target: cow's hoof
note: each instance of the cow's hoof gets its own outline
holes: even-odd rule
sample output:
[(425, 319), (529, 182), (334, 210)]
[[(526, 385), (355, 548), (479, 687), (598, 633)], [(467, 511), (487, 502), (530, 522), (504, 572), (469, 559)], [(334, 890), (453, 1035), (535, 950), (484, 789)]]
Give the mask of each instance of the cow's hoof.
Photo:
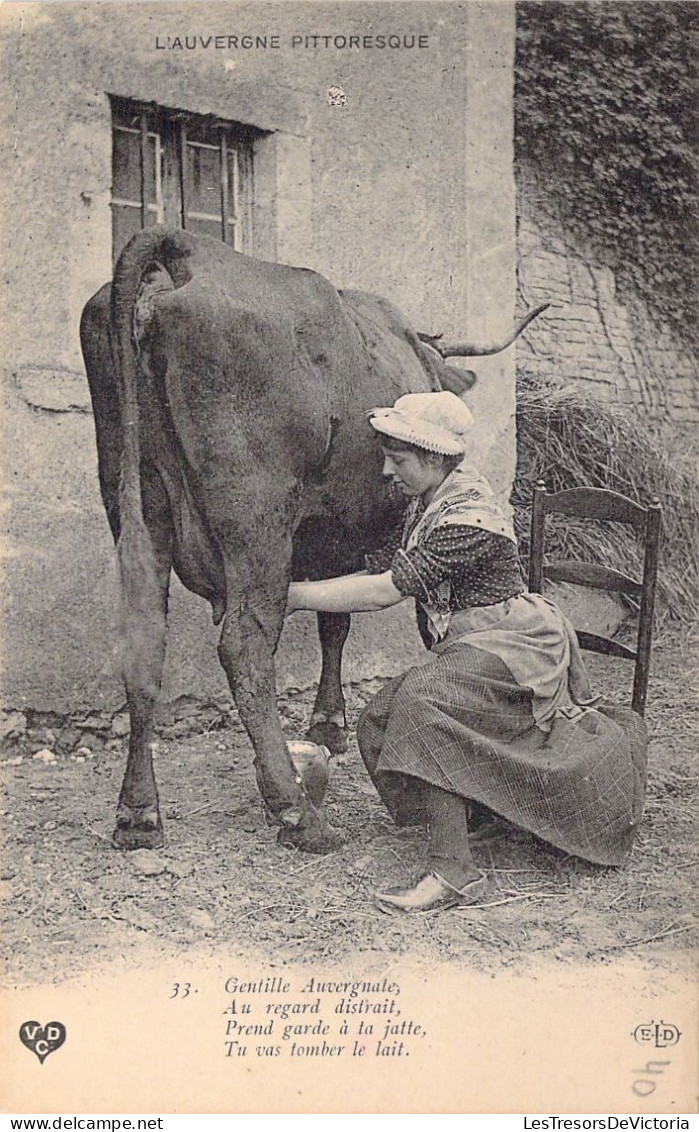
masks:
[(294, 826), (285, 825), (280, 828), (277, 839), (279, 844), (284, 847), (314, 854), (327, 854), (338, 850), (345, 844), (345, 840), (341, 834), (327, 823), (323, 817), (305, 824)]
[(151, 807), (132, 809), (120, 804), (117, 814), (117, 821), (113, 836), (113, 843), (116, 848), (127, 850), (134, 850), (143, 848), (156, 849), (163, 847), (164, 843), (164, 833), (159, 811)]
[(345, 753), (349, 748), (348, 728), (340, 726), (332, 721), (324, 721), (312, 724), (306, 733), (307, 739), (320, 746), (325, 746), (334, 755)]

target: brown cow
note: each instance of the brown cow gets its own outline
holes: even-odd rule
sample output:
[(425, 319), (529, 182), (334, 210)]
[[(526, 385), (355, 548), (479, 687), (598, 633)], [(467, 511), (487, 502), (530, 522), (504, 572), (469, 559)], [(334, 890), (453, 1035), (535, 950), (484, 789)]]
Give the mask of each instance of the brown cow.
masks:
[[(363, 553), (376, 549), (403, 507), (382, 484), (380, 459), (366, 422), (366, 411), (410, 391), (464, 388), (469, 376), (443, 364), (448, 347), (423, 344), (394, 306), (362, 292), (339, 292), (312, 271), (253, 260), (216, 241), (155, 227), (132, 238), (119, 260), (113, 280), (88, 302), (81, 321), (81, 340), (94, 410), (101, 491), (118, 552), (124, 605), (124, 674), (131, 725), (128, 761), (120, 796), (114, 840), (122, 848), (160, 847), (163, 835), (152, 762), (152, 725), (163, 665), (170, 572), (173, 568), (185, 586), (210, 602), (215, 623), (223, 622), (218, 651), (242, 720), (253, 743), (258, 784), (283, 844), (324, 853), (339, 845), (339, 837), (307, 797), (290, 761), (276, 709), (274, 656), (283, 622), (289, 579), (322, 577), (360, 569)], [(323, 657), (321, 677), (309, 736), (337, 751), (347, 745), (339, 663), (350, 623), (347, 615), (320, 614), (318, 620)], [(460, 353), (494, 352), (496, 348), (466, 349)]]

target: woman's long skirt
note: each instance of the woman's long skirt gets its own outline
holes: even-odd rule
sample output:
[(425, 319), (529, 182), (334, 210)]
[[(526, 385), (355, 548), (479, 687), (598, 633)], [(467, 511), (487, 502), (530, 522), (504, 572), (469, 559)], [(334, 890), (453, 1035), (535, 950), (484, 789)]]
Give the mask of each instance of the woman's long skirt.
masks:
[(557, 716), (548, 735), (536, 726), (532, 712), (532, 692), (516, 684), (508, 668), (493, 654), (460, 642), (429, 661), (390, 681), (365, 709), (359, 720), (357, 734), (361, 754), (381, 797), (398, 824), (420, 822), (418, 779), (479, 803), (562, 850), (600, 864), (619, 865), (627, 858), (642, 814), (645, 791), (647, 735), (642, 719), (628, 708), (588, 709), (576, 719)]

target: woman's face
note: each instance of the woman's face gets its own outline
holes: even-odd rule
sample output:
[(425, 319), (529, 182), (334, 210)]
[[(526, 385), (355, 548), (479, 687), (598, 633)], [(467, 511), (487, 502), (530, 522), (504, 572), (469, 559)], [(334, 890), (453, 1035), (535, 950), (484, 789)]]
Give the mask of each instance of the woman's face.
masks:
[(429, 454), (411, 450), (401, 450), (397, 451), (381, 446), (384, 459), (382, 474), (391, 480), (404, 495), (413, 497), (434, 491), (445, 478), (443, 462), (439, 457), (433, 459)]

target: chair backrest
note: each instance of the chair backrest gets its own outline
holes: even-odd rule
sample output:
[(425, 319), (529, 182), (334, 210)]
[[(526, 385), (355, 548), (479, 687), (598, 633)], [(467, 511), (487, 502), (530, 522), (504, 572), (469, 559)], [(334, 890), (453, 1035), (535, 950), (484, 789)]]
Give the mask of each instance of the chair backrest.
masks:
[[(632, 707), (640, 716), (644, 714), (647, 695), (661, 526), (661, 506), (655, 499), (647, 509), (619, 494), (605, 489), (581, 488), (549, 494), (541, 480), (535, 487), (533, 499), (529, 570), (529, 590), (541, 594), (544, 581), (565, 582), (629, 595), (639, 601), (639, 620), (637, 642), (635, 651), (612, 639), (585, 632), (577, 632), (581, 648), (608, 655), (635, 661)], [(631, 525), (643, 541), (645, 550), (644, 555), (643, 578), (639, 581), (603, 566), (573, 560), (545, 562), (545, 521), (547, 513), (558, 513), (569, 517), (610, 521)]]

